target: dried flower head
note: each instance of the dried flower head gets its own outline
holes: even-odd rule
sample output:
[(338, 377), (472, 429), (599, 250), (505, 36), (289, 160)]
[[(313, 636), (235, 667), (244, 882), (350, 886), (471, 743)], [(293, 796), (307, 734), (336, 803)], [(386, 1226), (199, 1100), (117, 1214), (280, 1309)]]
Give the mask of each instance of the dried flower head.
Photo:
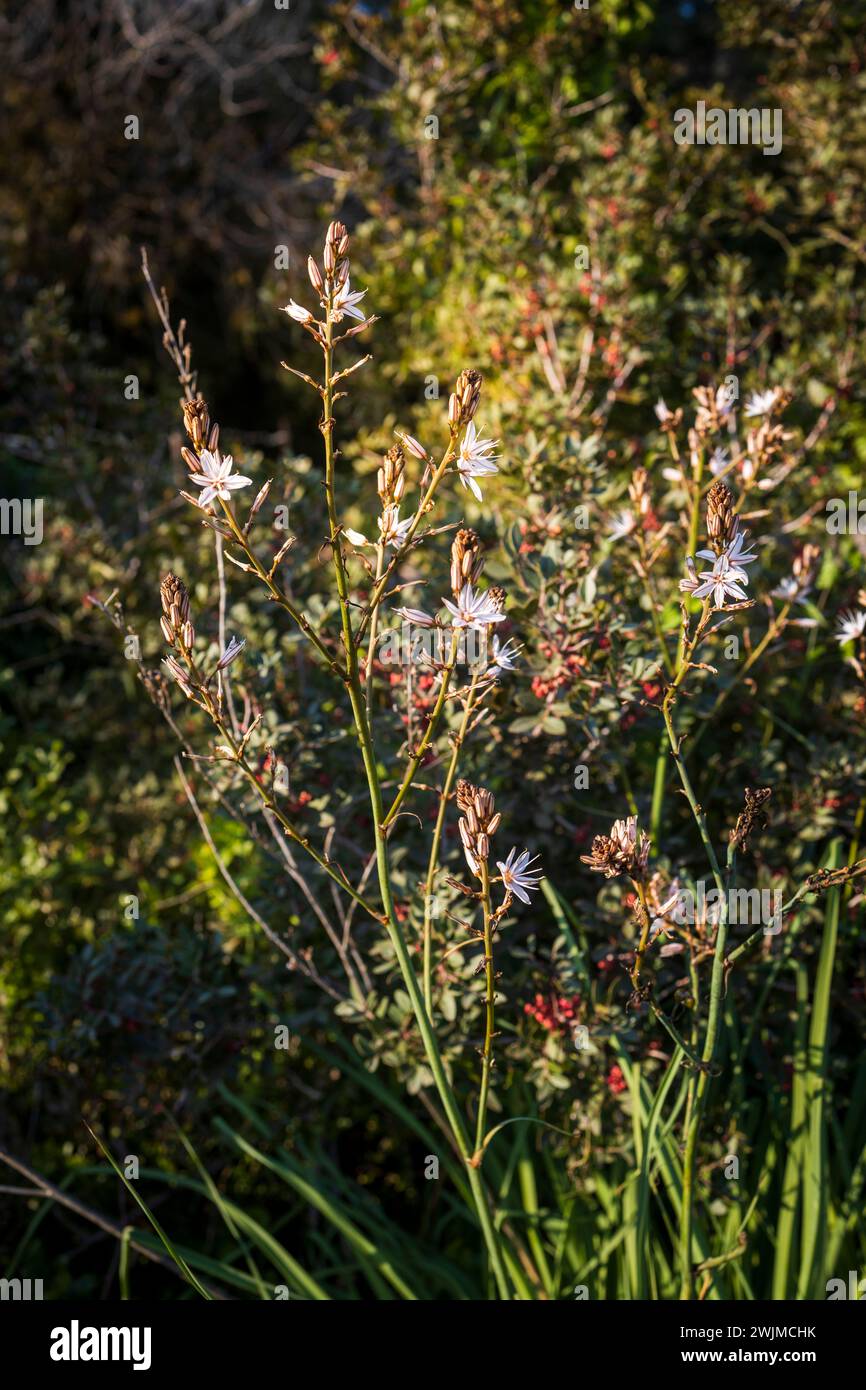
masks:
[(623, 820), (616, 820), (609, 835), (598, 835), (593, 839), (590, 856), (581, 856), (581, 861), (589, 865), (593, 871), (603, 873), (608, 879), (624, 873), (633, 879), (642, 881), (646, 875), (650, 844), (649, 838), (645, 832), (637, 833), (637, 817), (632, 815)]
[(744, 790), (745, 806), (739, 816), (735, 827), (730, 833), (730, 841), (733, 847), (747, 852), (749, 837), (758, 829), (764, 828), (768, 823), (768, 815), (764, 808), (772, 795), (772, 790), (768, 787), (753, 789), (746, 787)]

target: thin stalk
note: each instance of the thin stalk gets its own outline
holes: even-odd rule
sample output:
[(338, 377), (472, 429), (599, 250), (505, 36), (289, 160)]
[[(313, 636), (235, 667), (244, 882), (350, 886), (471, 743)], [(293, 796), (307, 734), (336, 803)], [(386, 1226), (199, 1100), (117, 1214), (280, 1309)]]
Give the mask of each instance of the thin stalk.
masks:
[(239, 526), (229, 505), (223, 500), (222, 505), (223, 513), (230, 527), (235, 541), (241, 548), (247, 561), (275, 601), (288, 612), (300, 629), (324, 658), (332, 671), (344, 680), (346, 674), (325, 644), (317, 631), (297, 606), (274, 581), (271, 575), (263, 568)]
[(430, 509), (434, 495), (448, 467), (454, 460), (457, 454), (458, 437), (456, 430), (452, 432), (448, 447), (440, 463), (433, 472), (430, 482), (420, 502), (416, 513), (400, 547), (396, 550), (384, 572), (375, 584), (366, 608), (359, 623), (357, 637), (361, 641), (374, 613), (382, 598), (390, 578), (408, 551), (423, 517)]
[(493, 956), (493, 937), (494, 921), (491, 909), (489, 870), (486, 861), (481, 860), (482, 905), (484, 929), (484, 961), (486, 1002), (484, 1047), (482, 1054), (482, 1073), (477, 1116), (475, 1147), (476, 1155), (481, 1151), (484, 1137), (492, 1062), (495, 1025), (495, 976)]
[[(366, 659), (366, 704), (368, 719), (372, 719), (372, 700), (375, 652), (380, 609), (378, 602), (372, 612), (370, 622), (370, 631)], [(384, 562), (384, 544), (380, 541), (376, 548), (376, 582), (381, 578)]]
[(429, 1016), (433, 1019), (432, 984), (432, 900), (447, 807), (456, 774), (460, 752), (474, 705), (474, 700), (479, 677), (474, 675), (470, 686), (460, 726), (454, 739), (451, 756), (442, 788), (436, 822), (434, 828), (425, 886), (423, 937), (423, 963), (422, 972), (425, 1007)]
[(357, 638), (352, 632), (349, 605), (348, 583), (340, 539), (335, 497), (335, 473), (333, 395), (333, 350), (331, 313), (329, 308), (323, 348), (325, 371), (322, 430), (325, 450), (325, 489), (347, 667), (347, 686), (369, 790), (374, 829), (377, 875), (385, 916), (385, 923), (413, 1010), (433, 1077), (462, 1159), (466, 1165), (472, 1194), (500, 1299), (510, 1300), (511, 1296), (498, 1235), (492, 1220), (487, 1196), (479, 1173), (472, 1163), (467, 1129), (447, 1076), (402, 929), (397, 918), (392, 890), (380, 784), (363, 691), (359, 680)]
[(383, 829), (387, 829), (396, 817), (409, 791), (426, 752), (437, 731), (443, 714), (452, 675), (455, 668), (460, 637), (459, 630), (455, 629), (452, 635), (450, 653), (442, 672), (441, 686), (437, 700), (421, 740), (410, 759), (399, 789), (382, 823)]
[[(706, 1094), (717, 1042), (725, 973), (725, 952), (728, 924), (728, 908), (727, 893), (723, 885), (721, 891), (720, 918), (717, 930), (710, 987), (710, 998), (705, 1039), (701, 1057), (702, 1067), (695, 1083), (687, 1133), (683, 1169), (683, 1175), (679, 1259), (681, 1281), (680, 1296), (681, 1300), (691, 1300), (694, 1293), (691, 1257), (695, 1169), (695, 1160)], [(734, 851), (729, 845), (727, 868), (729, 878), (733, 871)], [(718, 868), (714, 850), (711, 861), (715, 875)]]

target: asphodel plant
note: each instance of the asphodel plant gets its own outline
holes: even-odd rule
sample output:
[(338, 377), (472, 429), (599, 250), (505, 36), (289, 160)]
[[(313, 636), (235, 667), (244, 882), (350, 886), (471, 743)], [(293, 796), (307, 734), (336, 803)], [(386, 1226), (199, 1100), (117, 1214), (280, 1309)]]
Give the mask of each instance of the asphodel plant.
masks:
[[(723, 629), (754, 604), (748, 594), (749, 568), (759, 560), (740, 518), (734, 494), (720, 473), (734, 466), (723, 450), (712, 454), (714, 480), (704, 485), (708, 438), (733, 409), (724, 389), (696, 388), (698, 407), (695, 428), (689, 431), (691, 503), (684, 577), (679, 581), (681, 618), (675, 653), (663, 626), (653, 570), (665, 547), (659, 543), (652, 551), (640, 529), (640, 519), (652, 506), (647, 470), (636, 468), (628, 492), (635, 511), (625, 513), (616, 526), (619, 535), (636, 535), (635, 569), (644, 586), (660, 649), (657, 668), (661, 678), (657, 707), (664, 729), (655, 780), (650, 835), (639, 829), (636, 816), (615, 822), (609, 834), (596, 836), (584, 861), (594, 872), (631, 879), (637, 942), (630, 971), (632, 1009), (647, 1007), (674, 1042), (672, 1066), (685, 1069), (685, 1100), (681, 1147), (683, 1157), (679, 1227), (675, 1237), (680, 1299), (706, 1295), (714, 1270), (743, 1253), (741, 1244), (701, 1265), (695, 1264), (694, 1227), (696, 1165), (709, 1084), (718, 1071), (717, 1055), (725, 990), (731, 969), (810, 894), (820, 893), (865, 872), (866, 861), (853, 862), (843, 870), (810, 874), (773, 916), (733, 949), (729, 949), (730, 907), (737, 882), (737, 858), (748, 850), (751, 836), (765, 823), (771, 788), (744, 788), (744, 808), (728, 834), (724, 861), (718, 851), (689, 773), (676, 709), (697, 672), (717, 677), (719, 671), (706, 659)], [(715, 891), (712, 911), (688, 917), (692, 929), (685, 929), (683, 906), (688, 893), (678, 878), (665, 883), (662, 875), (650, 873), (650, 848), (658, 846), (667, 766), (671, 760), (696, 825)], [(686, 952), (690, 1027), (685, 1038), (654, 998), (654, 982), (646, 967), (656, 946), (661, 956)], [(781, 589), (782, 607), (743, 665), (743, 676), (787, 623), (793, 602), (807, 594), (815, 576), (818, 548), (807, 545), (795, 563), (793, 576)], [(770, 417), (789, 402), (790, 394), (778, 388), (750, 402), (746, 412), (765, 415), (762, 427), (749, 435), (749, 455), (740, 476), (749, 484), (773, 441), (787, 436)], [(656, 411), (676, 465), (681, 461), (675, 438), (683, 411), (670, 412), (661, 400)], [(702, 519), (706, 538), (703, 550), (696, 547)], [(709, 990), (701, 978), (704, 963), (709, 967)]]
[[(352, 881), (327, 850), (295, 825), (273, 786), (261, 780), (250, 754), (261, 717), (239, 718), (232, 701), (229, 668), (241, 657), (246, 639), (233, 637), (209, 663), (197, 651), (189, 594), (181, 578), (169, 573), (161, 585), (162, 631), (169, 648), (164, 667), (184, 695), (209, 718), (217, 733), (211, 755), (257, 798), (263, 816), (308, 857), (389, 936), (454, 1146), (462, 1162), (499, 1298), (510, 1299), (521, 1286), (514, 1253), (506, 1248), (482, 1171), (495, 1040), (496, 975), (494, 949), (499, 926), (516, 899), (527, 903), (541, 876), (526, 851), (514, 847), (496, 862), (493, 843), (501, 825), (491, 792), (457, 777), (461, 748), (483, 713), (484, 700), (498, 679), (515, 665), (516, 647), (494, 636), (505, 615), (506, 594), (500, 587), (481, 587), (485, 555), (477, 533), (465, 525), (456, 529), (450, 553), (450, 592), (436, 612), (393, 604), (407, 560), (414, 548), (450, 527), (430, 524), (448, 483), (455, 481), (481, 500), (479, 480), (497, 471), (496, 441), (482, 438), (475, 421), (482, 393), (482, 375), (474, 369), (461, 371), (442, 420), (443, 444), (438, 459), (410, 434), (402, 434), (382, 460), (377, 475), (379, 510), (372, 538), (343, 524), (336, 408), (350, 379), (371, 360), (368, 356), (345, 361), (353, 340), (377, 321), (359, 308), (365, 292), (351, 290), (348, 230), (336, 220), (328, 228), (320, 264), (310, 256), (307, 273), (319, 304), (315, 312), (291, 300), (285, 312), (313, 338), (322, 354), (318, 378), (284, 363), (320, 400), (324, 517), (340, 631), (318, 629), (291, 594), (291, 584), (282, 577), (291, 552), (291, 540), (269, 555), (257, 532), (271, 483), (262, 486), (244, 519), (238, 510), (239, 493), (252, 483), (219, 448), (220, 431), (190, 374), (188, 349), (170, 327), (166, 298), (154, 295), (184, 390), (183, 420), (189, 442), (181, 451), (195, 492), (181, 493), (216, 534), (225, 556), (282, 609), (345, 698), (351, 715), (371, 813), (376, 890)], [(445, 818), (452, 797), (457, 804), (461, 842), (471, 882), (453, 884), (471, 908), (460, 939), (448, 949), (480, 948), (476, 968), (485, 981), (484, 1035), (476, 1096), (458, 1096), (443, 1063), (434, 1020), (432, 914)], [(451, 742), (429, 854), (425, 886), (423, 947), (418, 972), (395, 904), (392, 864), (392, 831), (455, 701), (462, 712)], [(377, 642), (392, 614), (413, 633), (409, 658), (434, 676), (434, 700), (422, 734), (406, 742), (404, 767), (392, 784), (383, 785), (374, 720)]]

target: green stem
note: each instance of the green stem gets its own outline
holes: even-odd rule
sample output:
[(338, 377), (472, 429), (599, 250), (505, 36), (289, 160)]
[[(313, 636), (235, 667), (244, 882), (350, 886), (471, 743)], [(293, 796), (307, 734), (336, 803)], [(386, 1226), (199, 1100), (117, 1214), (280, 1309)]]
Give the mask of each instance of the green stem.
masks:
[(493, 956), (493, 935), (494, 919), (491, 911), (489, 869), (486, 861), (481, 860), (482, 902), (484, 929), (484, 960), (486, 995), (485, 1037), (482, 1058), (482, 1074), (477, 1117), (475, 1146), (476, 1156), (480, 1153), (483, 1146), (492, 1062), (495, 1021), (495, 974)]
[[(370, 631), (366, 657), (366, 705), (368, 718), (372, 720), (372, 700), (375, 652), (380, 609), (378, 602), (372, 612), (370, 622)], [(376, 581), (380, 580), (384, 561), (384, 546), (381, 541), (377, 544), (376, 573)]]
[(447, 807), (456, 773), (461, 746), (465, 738), (469, 720), (474, 706), (474, 698), (479, 678), (476, 674), (472, 680), (459, 730), (454, 739), (452, 753), (441, 792), (437, 818), (434, 828), (425, 886), (423, 937), (423, 984), (425, 1004), (428, 1015), (433, 1019), (432, 982), (432, 898)]
[(400, 787), (382, 823), (383, 829), (387, 829), (396, 817), (409, 791), (426, 752), (438, 729), (444, 710), (452, 675), (455, 668), (460, 636), (459, 630), (455, 629), (452, 635), (450, 654), (442, 672), (441, 686), (437, 700), (420, 742), (411, 756)]
[(331, 314), (329, 309), (324, 341), (325, 379), (323, 395), (324, 409), (322, 427), (325, 449), (325, 489), (347, 667), (347, 686), (369, 790), (374, 830), (377, 873), (388, 933), (414, 1013), (432, 1074), (462, 1159), (466, 1165), (473, 1198), (500, 1298), (507, 1301), (511, 1296), (498, 1236), (491, 1217), (488, 1199), (479, 1173), (471, 1160), (468, 1131), (447, 1077), (405, 938), (396, 914), (391, 881), (381, 790), (363, 692), (359, 678), (357, 643), (351, 629), (347, 580), (336, 509), (334, 480), (333, 351)]

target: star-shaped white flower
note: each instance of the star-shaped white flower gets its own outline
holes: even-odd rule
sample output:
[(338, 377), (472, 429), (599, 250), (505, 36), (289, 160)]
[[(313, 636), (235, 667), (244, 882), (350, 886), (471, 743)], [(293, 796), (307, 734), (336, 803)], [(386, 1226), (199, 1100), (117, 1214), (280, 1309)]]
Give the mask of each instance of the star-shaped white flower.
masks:
[(857, 610), (844, 610), (837, 616), (837, 630), (834, 635), (836, 640), (841, 644), (847, 642), (856, 640), (861, 636), (866, 628), (866, 610), (861, 609)]
[(526, 904), (530, 904), (529, 893), (538, 889), (539, 881), (543, 875), (541, 870), (529, 867), (540, 857), (530, 855), (529, 851), (525, 850), (518, 854), (517, 848), (513, 846), (504, 862), (496, 861), (506, 890)]
[(468, 582), (460, 591), (456, 604), (444, 598), (442, 602), (452, 615), (454, 628), (475, 628), (482, 629), (486, 625), (503, 621), (506, 615), (498, 610), (488, 594), (476, 590)]
[(521, 649), (512, 639), (502, 644), (498, 636), (494, 636), (492, 646), (492, 658), (488, 674), (496, 678), (502, 673), (516, 669), (516, 660)]
[(401, 522), (399, 518), (399, 506), (394, 503), (385, 507), (378, 521), (381, 542), (387, 546), (397, 549), (401, 548), (414, 521), (414, 517), (410, 517)]
[(756, 552), (747, 548), (746, 538), (749, 532), (740, 529), (738, 523), (733, 538), (728, 543), (718, 558), (713, 550), (702, 550), (697, 552), (697, 557), (712, 562), (714, 567), (718, 559), (724, 561), (728, 577), (738, 584), (748, 584), (749, 578), (744, 567), (755, 562), (758, 557)]
[(345, 282), (337, 288), (334, 294), (332, 303), (331, 316), (334, 322), (340, 322), (345, 315), (363, 322), (366, 318), (366, 313), (356, 307), (367, 292), (366, 290), (351, 292), (350, 283), (348, 277)]
[(770, 414), (777, 403), (777, 392), (774, 388), (765, 391), (752, 393), (745, 405), (744, 411), (746, 418), (755, 418)]
[(728, 450), (723, 447), (717, 447), (713, 451), (708, 460), (710, 470), (715, 476), (728, 467), (730, 460), (730, 455)]
[(482, 493), (475, 479), (497, 473), (498, 468), (494, 451), (499, 440), (486, 440), (479, 437), (474, 422), (470, 422), (466, 428), (457, 461), (457, 467), (462, 485), (469, 488), (478, 500), (482, 501)]
[(636, 518), (630, 510), (626, 509), (614, 515), (611, 525), (608, 529), (608, 534), (612, 540), (619, 540), (629, 535), (635, 530)]
[(200, 473), (189, 474), (190, 480), (203, 490), (198, 500), (201, 507), (206, 507), (215, 497), (228, 501), (233, 491), (251, 484), (252, 480), (245, 476), (232, 473), (233, 464), (232, 455), (221, 456), (218, 451), (203, 450), (199, 457)]
[(723, 608), (729, 600), (746, 601), (749, 595), (739, 586), (743, 582), (747, 582), (747, 577), (739, 570), (732, 570), (725, 553), (715, 558), (712, 570), (701, 572), (699, 577), (701, 582), (692, 591), (695, 598), (700, 599), (711, 595), (714, 608)]

